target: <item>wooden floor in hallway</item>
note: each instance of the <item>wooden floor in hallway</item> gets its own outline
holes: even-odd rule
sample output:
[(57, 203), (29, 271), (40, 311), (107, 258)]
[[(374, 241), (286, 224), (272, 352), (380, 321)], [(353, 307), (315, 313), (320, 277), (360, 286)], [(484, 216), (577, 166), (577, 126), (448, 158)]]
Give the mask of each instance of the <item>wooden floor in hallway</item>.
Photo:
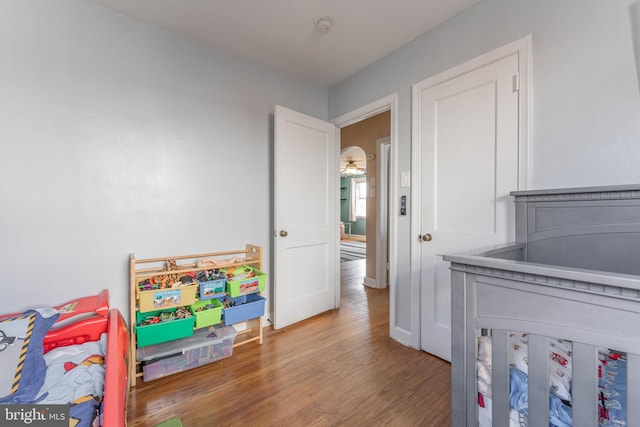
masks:
[(128, 405), (128, 426), (133, 427), (153, 426), (171, 417), (179, 417), (185, 427), (234, 426), (448, 426), (450, 422), (450, 365), (440, 359), (402, 345), (389, 338), (389, 290), (364, 287), (365, 260), (341, 263), (341, 307), (279, 330), (265, 328), (263, 345), (249, 344), (235, 349), (231, 357), (188, 371), (145, 383), (141, 381), (131, 392)]

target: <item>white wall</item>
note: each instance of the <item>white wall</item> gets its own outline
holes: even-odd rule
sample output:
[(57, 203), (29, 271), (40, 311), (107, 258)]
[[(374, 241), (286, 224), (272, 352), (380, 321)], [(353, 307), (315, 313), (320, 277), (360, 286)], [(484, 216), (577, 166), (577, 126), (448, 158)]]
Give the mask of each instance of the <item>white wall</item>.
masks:
[[(600, 0), (541, 0), (535, 1), (513, 0), (484, 0), (329, 90), (329, 118), (337, 117), (391, 93), (399, 92), (398, 129), (398, 164), (396, 182), (400, 182), (398, 173), (410, 169), (411, 103), (410, 85), (529, 34), (533, 35), (533, 93), (530, 149), (531, 189), (562, 187), (640, 183), (640, 122), (639, 71), (636, 66), (640, 61), (633, 52), (640, 52), (633, 43), (633, 34), (638, 34), (637, 0), (604, 1)], [(411, 332), (410, 220), (409, 216), (398, 219), (398, 251), (396, 325)], [(410, 188), (397, 188), (397, 197), (404, 195), (410, 198)]]
[(128, 255), (133, 252), (139, 258), (244, 248), (245, 242), (261, 245), (265, 250), (265, 270), (269, 271), (272, 219), (271, 161), (272, 157), (273, 104), (280, 104), (326, 120), (328, 108), (328, 90), (229, 56), (78, 0), (1, 0), (0, 5), (0, 165), (0, 281), (4, 294), (0, 301), (0, 313), (46, 303), (59, 303), (109, 287), (112, 305), (128, 312)]

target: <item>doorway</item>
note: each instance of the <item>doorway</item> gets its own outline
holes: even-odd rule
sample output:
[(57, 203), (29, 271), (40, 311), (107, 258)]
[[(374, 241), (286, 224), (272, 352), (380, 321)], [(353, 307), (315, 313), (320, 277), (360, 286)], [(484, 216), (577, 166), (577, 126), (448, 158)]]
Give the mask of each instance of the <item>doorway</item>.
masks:
[[(339, 242), (339, 154), (340, 129), (381, 113), (390, 112), (390, 139), (391, 155), (389, 188), (393, 194), (394, 182), (393, 178), (397, 121), (397, 94), (393, 94), (337, 118), (330, 123), (280, 106), (275, 106), (274, 123), (274, 256), (273, 278), (278, 284), (274, 291), (274, 328), (280, 328), (328, 310), (340, 307)], [(395, 223), (392, 216), (390, 230), (389, 261), (390, 323), (390, 336), (402, 342), (407, 342), (397, 338), (395, 326), (395, 291), (393, 274), (396, 261), (396, 251), (394, 235)], [(301, 261), (315, 263), (308, 269), (321, 272), (313, 283), (309, 283), (302, 296), (305, 300), (304, 306), (298, 304), (301, 293), (299, 288), (292, 292), (286, 291), (300, 283), (291, 265), (299, 266)], [(297, 194), (314, 194), (311, 199), (301, 203), (308, 212), (302, 216), (292, 214), (295, 210), (285, 208), (288, 200), (295, 200)], [(298, 163), (290, 161), (292, 155), (298, 158), (307, 157), (315, 160), (309, 163), (313, 176), (309, 175), (307, 169), (298, 167)], [(314, 143), (315, 151), (311, 156), (299, 141), (309, 141)], [(322, 300), (305, 298), (315, 290), (322, 290)], [(314, 239), (302, 243), (298, 240), (308, 235)], [(301, 229), (301, 225), (311, 226), (310, 234)], [(311, 224), (307, 217), (317, 219)], [(315, 187), (309, 192), (309, 184)], [(314, 252), (311, 256), (303, 252)], [(389, 200), (395, 200), (392, 193)], [(319, 264), (326, 266), (318, 269)], [(328, 296), (332, 301), (329, 305)]]
[(377, 223), (379, 214), (378, 191), (379, 176), (378, 167), (378, 141), (382, 138), (388, 138), (390, 131), (390, 111), (385, 111), (340, 129), (341, 159), (341, 176), (340, 181), (341, 203), (341, 238), (343, 223), (346, 231), (341, 246), (356, 251), (366, 246), (366, 273), (362, 283), (373, 288), (386, 288), (386, 273), (380, 281), (377, 276), (377, 244), (378, 240)]
[[(394, 178), (396, 151), (395, 141), (396, 135), (397, 93), (388, 96), (337, 118), (332, 121), (339, 129), (341, 147), (354, 146), (363, 146), (366, 155), (367, 185), (367, 222), (365, 238), (367, 244), (366, 255), (366, 272), (362, 278), (362, 283), (372, 287), (389, 287), (389, 320), (390, 336), (398, 341), (407, 342), (396, 328), (395, 315), (395, 294), (396, 290), (394, 276), (396, 259), (395, 226), (397, 219), (393, 213), (395, 209), (395, 182)], [(383, 203), (388, 217), (384, 222), (388, 231), (382, 236), (378, 232), (380, 225), (377, 220), (379, 209), (380, 191), (383, 191), (386, 199)], [(380, 250), (384, 251), (387, 260), (382, 263), (385, 274), (378, 274), (379, 266), (377, 254)], [(378, 163), (381, 156), (386, 164), (383, 170), (386, 175), (383, 184), (380, 180)], [(367, 134), (368, 144), (363, 143), (360, 135)], [(379, 151), (380, 142), (384, 143), (383, 147), (384, 153), (380, 156)], [(380, 238), (384, 238), (384, 243), (380, 243)], [(383, 280), (377, 280), (380, 275)]]

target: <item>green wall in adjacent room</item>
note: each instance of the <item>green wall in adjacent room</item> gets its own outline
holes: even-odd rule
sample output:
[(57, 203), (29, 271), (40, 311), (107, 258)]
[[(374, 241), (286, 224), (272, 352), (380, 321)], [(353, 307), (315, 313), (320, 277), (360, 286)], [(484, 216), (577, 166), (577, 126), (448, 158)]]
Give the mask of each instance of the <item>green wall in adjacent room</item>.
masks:
[[(346, 224), (351, 223), (351, 234), (360, 235), (366, 235), (366, 219), (361, 218), (354, 222), (349, 221), (349, 205), (351, 186), (351, 178), (341, 177), (340, 184), (340, 220)], [(349, 231), (348, 225), (345, 230), (345, 234)], [(366, 175), (353, 176), (356, 177), (363, 177)]]

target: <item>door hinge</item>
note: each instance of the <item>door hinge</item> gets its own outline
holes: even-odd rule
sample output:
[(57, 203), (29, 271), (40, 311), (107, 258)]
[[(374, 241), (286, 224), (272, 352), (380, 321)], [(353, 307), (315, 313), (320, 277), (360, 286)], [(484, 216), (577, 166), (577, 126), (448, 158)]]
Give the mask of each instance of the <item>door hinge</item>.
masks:
[(520, 82), (519, 73), (516, 74), (512, 76), (512, 92), (518, 92), (520, 89)]

